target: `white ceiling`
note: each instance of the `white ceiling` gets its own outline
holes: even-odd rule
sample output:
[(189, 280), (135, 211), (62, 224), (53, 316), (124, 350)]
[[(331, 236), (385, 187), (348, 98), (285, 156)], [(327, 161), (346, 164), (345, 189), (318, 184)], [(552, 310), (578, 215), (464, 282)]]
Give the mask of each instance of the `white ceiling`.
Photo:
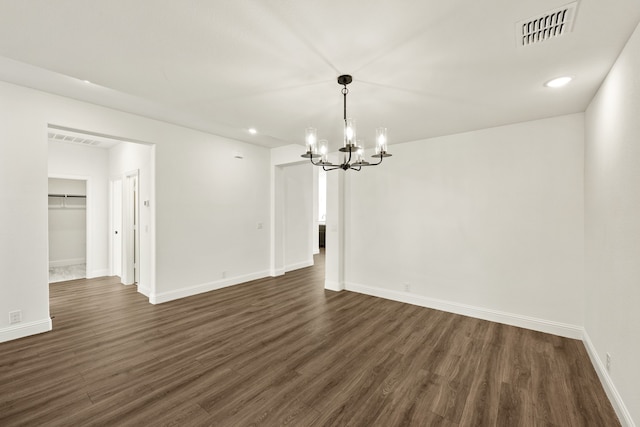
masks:
[[(359, 136), (371, 143), (375, 126), (388, 126), (390, 142), (403, 142), (546, 117), (584, 111), (640, 19), (640, 0), (579, 0), (573, 32), (532, 46), (517, 47), (515, 39), (516, 23), (564, 5), (569, 0), (334, 0), (312, 1), (290, 0), (135, 0), (57, 0), (1, 0), (0, 5), (0, 79), (269, 147), (303, 142), (305, 127), (316, 126), (320, 137), (338, 143), (343, 99), (335, 77), (341, 74), (353, 74), (348, 101), (349, 115), (357, 120)], [(548, 79), (569, 73), (575, 80), (566, 88), (553, 90), (542, 86)], [(256, 136), (246, 132), (251, 126), (259, 130)]]

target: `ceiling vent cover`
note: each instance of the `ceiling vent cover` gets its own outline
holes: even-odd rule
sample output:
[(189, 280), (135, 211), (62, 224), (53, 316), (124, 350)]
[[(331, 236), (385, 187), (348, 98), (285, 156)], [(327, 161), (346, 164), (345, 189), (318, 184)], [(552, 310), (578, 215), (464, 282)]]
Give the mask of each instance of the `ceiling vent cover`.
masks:
[(49, 132), (48, 135), (49, 140), (64, 142), (83, 145), (88, 146), (97, 146), (102, 143), (99, 141), (87, 138), (84, 138), (72, 135), (67, 135), (60, 133)]
[(548, 40), (559, 37), (567, 33), (572, 31), (577, 5), (577, 1), (571, 3), (550, 11), (538, 16), (516, 23), (516, 40), (518, 46), (524, 46), (541, 43)]

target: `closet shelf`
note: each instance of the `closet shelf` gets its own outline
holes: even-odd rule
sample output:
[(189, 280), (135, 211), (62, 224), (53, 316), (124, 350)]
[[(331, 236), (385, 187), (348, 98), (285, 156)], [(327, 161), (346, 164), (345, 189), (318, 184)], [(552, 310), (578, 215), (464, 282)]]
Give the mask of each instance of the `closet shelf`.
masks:
[(72, 209), (70, 210), (79, 209), (86, 209), (86, 195), (72, 194), (57, 194), (50, 193), (48, 199), (49, 200), (48, 205), (49, 209)]
[(49, 197), (68, 198), (82, 198), (86, 199), (87, 196), (85, 195), (66, 194), (48, 194)]

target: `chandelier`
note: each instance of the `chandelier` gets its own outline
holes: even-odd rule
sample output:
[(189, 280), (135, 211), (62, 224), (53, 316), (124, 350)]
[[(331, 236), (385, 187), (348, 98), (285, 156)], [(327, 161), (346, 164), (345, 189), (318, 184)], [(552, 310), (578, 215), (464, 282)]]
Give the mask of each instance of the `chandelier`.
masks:
[(328, 140), (317, 140), (317, 130), (314, 128), (306, 128), (306, 138), (305, 136), (307, 152), (300, 157), (309, 158), (311, 163), (316, 166), (320, 166), (326, 171), (339, 169), (360, 171), (362, 167), (378, 165), (382, 163), (383, 158), (392, 156), (387, 151), (387, 129), (383, 127), (375, 129), (375, 153), (371, 157), (379, 160), (375, 163), (371, 163), (364, 160), (364, 145), (361, 140), (356, 140), (356, 127), (355, 120), (347, 118), (346, 107), (346, 100), (348, 92), (347, 85), (352, 82), (352, 76), (348, 75), (340, 75), (337, 80), (338, 84), (342, 85), (344, 132), (343, 147), (338, 150), (343, 153), (343, 160), (341, 164), (335, 164), (327, 161)]

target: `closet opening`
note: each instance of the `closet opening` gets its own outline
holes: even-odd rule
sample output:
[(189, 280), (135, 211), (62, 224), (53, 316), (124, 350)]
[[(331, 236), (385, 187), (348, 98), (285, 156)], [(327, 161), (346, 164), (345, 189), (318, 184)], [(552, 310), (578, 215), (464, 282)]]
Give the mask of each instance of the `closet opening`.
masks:
[(71, 179), (50, 177), (48, 181), (48, 218), (49, 240), (49, 283), (85, 278), (87, 277), (87, 190), (87, 179)]

